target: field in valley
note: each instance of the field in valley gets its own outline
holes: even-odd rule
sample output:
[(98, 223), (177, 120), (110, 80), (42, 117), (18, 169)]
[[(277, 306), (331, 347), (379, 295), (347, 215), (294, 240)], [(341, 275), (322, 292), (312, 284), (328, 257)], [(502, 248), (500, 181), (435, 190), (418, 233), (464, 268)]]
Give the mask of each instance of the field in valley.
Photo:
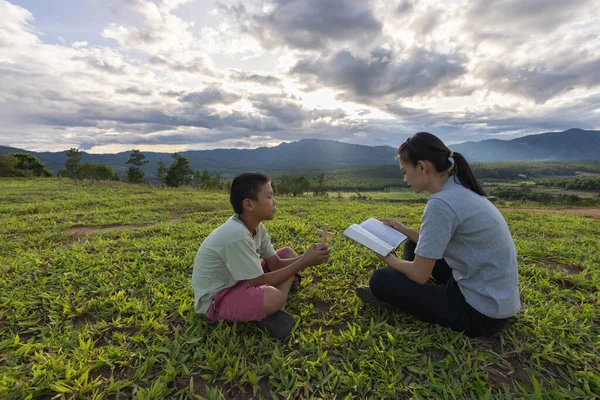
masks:
[(290, 246), (299, 253), (319, 237), (315, 229), (327, 224), (337, 234), (329, 240), (333, 255), (327, 264), (304, 270), (300, 291), (291, 296), (287, 309), (298, 321), (292, 335), (284, 340), (272, 339), (251, 324), (211, 323), (194, 312), (190, 277), (195, 252), (204, 238), (232, 214), (226, 193), (51, 179), (0, 179), (0, 398), (14, 399), (85, 398), (151, 399), (170, 398), (390, 398), (591, 398), (600, 396), (600, 219), (584, 215), (519, 210), (517, 206), (503, 211), (518, 249), (522, 310), (502, 333), (490, 338), (476, 339), (399, 314), (363, 305), (353, 292), (356, 285), (367, 284), (372, 271), (384, 266), (373, 254), (339, 234), (349, 225), (369, 218), (395, 217), (418, 230), (425, 199), (406, 190), (390, 194), (371, 193), (363, 200), (330, 192), (330, 198), (279, 197), (277, 219), (265, 223), (275, 247)]

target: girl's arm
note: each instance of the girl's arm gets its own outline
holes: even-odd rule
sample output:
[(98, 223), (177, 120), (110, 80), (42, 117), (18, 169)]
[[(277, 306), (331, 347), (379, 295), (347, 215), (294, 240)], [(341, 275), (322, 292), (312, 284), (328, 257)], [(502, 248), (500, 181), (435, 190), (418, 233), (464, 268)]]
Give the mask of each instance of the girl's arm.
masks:
[(420, 284), (424, 284), (428, 281), (430, 277), (436, 262), (435, 259), (424, 258), (420, 256), (416, 255), (414, 261), (408, 261), (399, 259), (391, 254), (386, 257), (380, 257), (388, 266), (400, 272), (416, 283)]

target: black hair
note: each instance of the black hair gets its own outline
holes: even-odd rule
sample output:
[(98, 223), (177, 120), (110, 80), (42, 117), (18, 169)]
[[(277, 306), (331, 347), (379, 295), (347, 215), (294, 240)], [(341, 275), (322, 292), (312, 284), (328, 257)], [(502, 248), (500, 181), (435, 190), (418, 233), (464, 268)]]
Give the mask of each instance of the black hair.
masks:
[[(478, 194), (483, 196), (487, 195), (472, 171), (466, 159), (459, 153), (451, 151), (439, 138), (432, 134), (427, 132), (418, 132), (409, 138), (399, 147), (398, 152), (400, 159), (415, 167), (420, 160), (425, 160), (430, 161), (438, 172), (448, 170), (452, 167), (450, 174), (454, 175), (454, 179), (458, 178), (459, 183), (465, 187)], [(454, 160), (453, 164), (450, 159)]]
[(233, 179), (230, 190), (230, 202), (236, 214), (240, 215), (243, 211), (243, 203), (244, 199), (258, 200), (258, 194), (261, 190), (263, 185), (270, 182), (270, 178), (263, 174), (257, 173), (242, 173)]

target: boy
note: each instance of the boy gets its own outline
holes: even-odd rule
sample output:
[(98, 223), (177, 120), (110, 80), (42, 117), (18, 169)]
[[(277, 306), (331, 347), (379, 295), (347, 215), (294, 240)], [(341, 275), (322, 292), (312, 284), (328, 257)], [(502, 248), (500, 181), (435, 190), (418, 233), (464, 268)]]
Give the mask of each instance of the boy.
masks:
[(230, 202), (236, 214), (215, 230), (204, 240), (197, 253), (193, 267), (192, 282), (195, 295), (195, 312), (204, 314), (212, 321), (224, 320), (237, 321), (256, 321), (257, 325), (277, 338), (288, 336), (294, 325), (294, 318), (283, 309), (295, 275), (309, 266), (321, 264), (329, 258), (329, 250), (327, 244), (312, 244), (300, 258), (290, 248), (283, 248), (275, 252), (262, 221), (274, 219), (276, 203), (268, 176), (256, 173), (243, 173), (233, 180), (230, 193)]

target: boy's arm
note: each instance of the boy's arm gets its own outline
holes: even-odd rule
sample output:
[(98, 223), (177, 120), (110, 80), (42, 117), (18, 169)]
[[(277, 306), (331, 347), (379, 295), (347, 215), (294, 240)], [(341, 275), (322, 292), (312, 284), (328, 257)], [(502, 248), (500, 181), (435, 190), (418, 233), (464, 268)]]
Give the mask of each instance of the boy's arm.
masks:
[(269, 257), (264, 260), (269, 271), (275, 271), (288, 266), (300, 259), (300, 256), (295, 257), (291, 258), (282, 259), (276, 254), (270, 257)]
[(249, 279), (248, 282), (251, 286), (269, 285), (273, 286), (277, 286), (291, 278), (297, 273), (308, 267), (320, 264), (328, 259), (330, 252), (327, 244), (312, 244), (301, 257), (296, 258), (294, 262), (287, 266), (275, 271), (263, 274), (253, 279)]
[(303, 270), (310, 265), (303, 257), (298, 257), (290, 260), (295, 260), (291, 264), (271, 272), (266, 273), (256, 278), (248, 280), (248, 283), (252, 286), (258, 286), (265, 285), (277, 286), (291, 278), (297, 273)]

